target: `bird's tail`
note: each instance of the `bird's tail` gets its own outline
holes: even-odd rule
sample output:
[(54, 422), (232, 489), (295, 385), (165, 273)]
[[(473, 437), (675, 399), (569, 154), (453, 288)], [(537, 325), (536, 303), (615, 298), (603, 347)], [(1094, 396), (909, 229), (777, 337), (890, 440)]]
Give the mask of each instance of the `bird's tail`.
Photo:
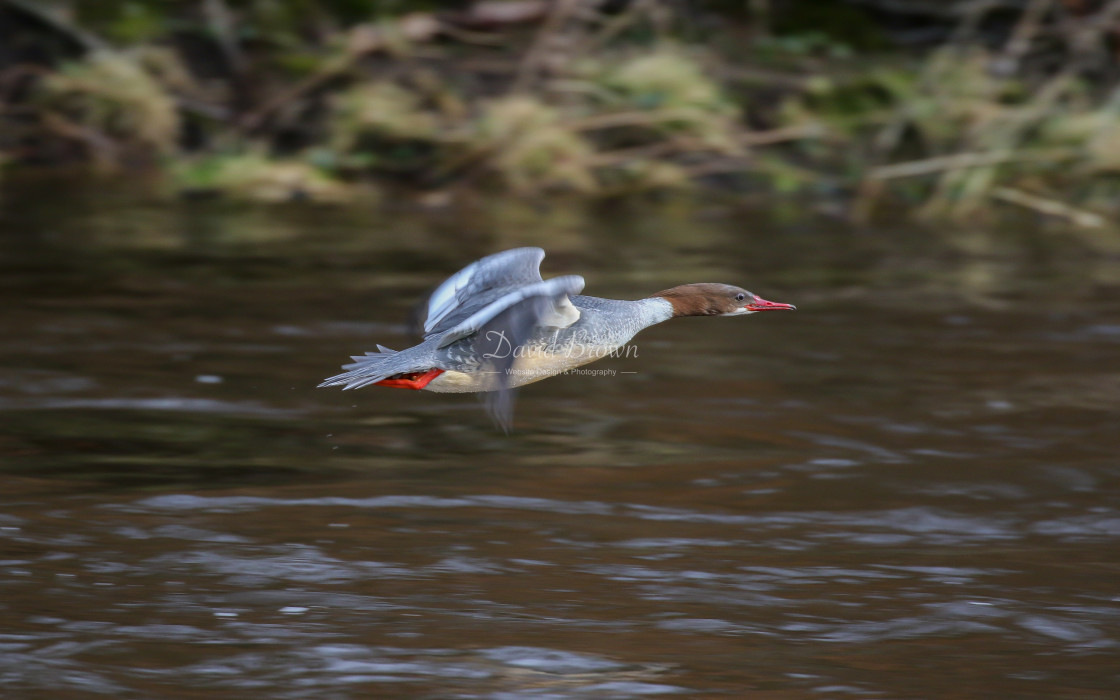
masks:
[(395, 375), (418, 371), (425, 368), (415, 367), (412, 363), (401, 357), (401, 353), (377, 344), (378, 352), (367, 352), (361, 356), (351, 356), (355, 362), (341, 366), (346, 372), (327, 378), (318, 387), (324, 387), (342, 385), (344, 390), (361, 388), (379, 382)]

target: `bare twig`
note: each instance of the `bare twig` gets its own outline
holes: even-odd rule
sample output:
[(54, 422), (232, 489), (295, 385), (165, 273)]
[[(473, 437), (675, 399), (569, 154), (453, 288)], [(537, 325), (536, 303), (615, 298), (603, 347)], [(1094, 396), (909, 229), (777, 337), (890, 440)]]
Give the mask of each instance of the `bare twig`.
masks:
[(212, 104), (199, 100), (181, 96), (174, 96), (177, 107), (185, 112), (222, 122), (228, 122), (231, 118), (231, 110), (225, 106)]
[(103, 168), (111, 168), (119, 164), (119, 150), (117, 144), (110, 138), (99, 131), (70, 121), (55, 112), (45, 111), (40, 114), (44, 125), (59, 136), (81, 143), (87, 147), (97, 165)]
[(1003, 52), (995, 64), (1002, 76), (1012, 76), (1018, 70), (1020, 62), (1030, 49), (1032, 41), (1038, 33), (1047, 10), (1052, 6), (1054, 0), (1030, 0), (1019, 20), (1010, 38), (1005, 45)]
[(12, 97), (13, 93), (17, 90), (20, 82), (23, 78), (34, 77), (40, 77), (51, 74), (47, 68), (31, 64), (19, 64), (6, 69), (0, 76), (0, 109), (4, 108)]
[[(989, 153), (1020, 152), (1030, 129), (1051, 113), (1057, 103), (1075, 83), (1078, 67), (1075, 61), (1046, 82), (1035, 94), (1032, 100), (1021, 108), (1011, 113), (1009, 117), (990, 124), (973, 136), (973, 142), (986, 146)], [(938, 184), (936, 192), (926, 203), (923, 208), (926, 214), (946, 213), (958, 217), (970, 212), (980, 205), (994, 183), (997, 173), (994, 167), (981, 167), (973, 169), (946, 172)]]
[[(588, 160), (593, 167), (611, 166), (630, 160), (653, 158), (680, 153), (694, 154), (698, 153), (724, 150), (691, 138), (677, 138), (646, 145), (597, 153)], [(760, 146), (811, 138), (820, 138), (823, 134), (822, 130), (814, 125), (807, 125), (755, 132), (747, 132), (738, 136), (736, 140), (740, 146)], [(720, 162), (746, 163), (741, 157), (729, 159), (725, 157)], [(706, 164), (701, 164), (693, 168), (702, 168)]]
[(1065, 148), (1061, 149), (1029, 150), (1009, 150), (953, 154), (920, 160), (882, 166), (872, 169), (868, 174), (868, 178), (874, 180), (884, 180), (933, 174), (948, 171), (992, 166), (1011, 162), (1044, 161), (1054, 162), (1078, 157), (1080, 153), (1079, 149)]
[(504, 45), (505, 41), (500, 35), (491, 33), (486, 33), (463, 28), (452, 24), (444, 24), (441, 29), (441, 33), (464, 44), (471, 44), (488, 47), (500, 47)]
[(692, 139), (674, 139), (647, 145), (597, 153), (587, 158), (587, 163), (592, 167), (607, 167), (617, 165), (629, 161), (655, 158), (683, 152), (692, 153), (705, 149), (705, 146)]
[(1116, 85), (1112, 90), (1102, 107), (1100, 113), (1102, 118), (1094, 134), (1088, 142), (1087, 147), (1090, 151), (1094, 151), (1103, 146), (1115, 127), (1116, 121), (1120, 116), (1120, 85)]
[(316, 90), (343, 74), (351, 67), (355, 58), (352, 54), (341, 59), (333, 61), (315, 73), (305, 78), (286, 90), (276, 94), (255, 110), (242, 118), (240, 126), (246, 132), (252, 133), (259, 129), (277, 112), (282, 108), (303, 96)]
[[(424, 13), (413, 13), (400, 18), (391, 24), (378, 26), (367, 24), (354, 27), (350, 32), (347, 52), (286, 90), (275, 95), (241, 120), (241, 129), (250, 133), (261, 129), (278, 111), (307, 94), (314, 92), (346, 74), (362, 56), (392, 50), (399, 38), (412, 43), (429, 41), (439, 35), (448, 33), (465, 41), (482, 42), (481, 36), (475, 35), (465, 36), (461, 30), (449, 29), (447, 24), (435, 15)], [(536, 21), (543, 15), (549, 5), (542, 0), (516, 0), (509, 2), (478, 2), (466, 12), (448, 16), (460, 25), (475, 28), (498, 26)]]
[(739, 143), (745, 146), (761, 146), (793, 141), (822, 138), (826, 136), (826, 130), (819, 124), (806, 124), (759, 131), (749, 131), (742, 134), (738, 139)]
[(587, 55), (605, 45), (612, 39), (636, 21), (640, 14), (648, 10), (651, 0), (634, 0), (625, 11), (619, 13), (605, 23), (599, 31), (581, 44), (575, 51), (576, 55)]
[(1073, 54), (1084, 56), (1090, 55), (1101, 48), (1103, 38), (1116, 30), (1115, 24), (1120, 18), (1120, 0), (1112, 0), (1095, 14), (1084, 18), (1072, 33), (1070, 49)]
[[(664, 109), (649, 111), (633, 111), (599, 114), (571, 121), (565, 125), (575, 131), (591, 131), (622, 127), (656, 126), (677, 120), (694, 120), (698, 117), (696, 110), (684, 109)], [(791, 141), (825, 137), (826, 131), (820, 124), (806, 124), (761, 131), (745, 131), (735, 139), (738, 143), (745, 146), (759, 146)]]
[[(897, 148), (914, 116), (914, 100), (901, 103), (896, 109), (894, 116), (881, 128), (872, 140), (867, 160), (871, 163), (882, 163)], [(962, 17), (954, 31), (949, 43), (953, 47), (960, 47), (975, 35), (985, 15), (997, 6), (995, 0), (977, 0), (959, 6)], [(883, 183), (865, 175), (858, 186), (856, 196), (850, 209), (849, 218), (856, 223), (864, 223), (869, 219), (877, 201), (883, 190)], [(939, 65), (935, 56), (926, 60), (918, 78), (918, 90), (927, 93), (937, 91), (935, 68)], [(958, 50), (945, 47), (942, 51)]]
[(996, 199), (1020, 206), (1048, 215), (1066, 219), (1079, 226), (1087, 228), (1100, 228), (1106, 225), (1107, 221), (1104, 217), (1096, 213), (1077, 208), (1059, 201), (1008, 187), (998, 187), (992, 190), (992, 196)]
[(533, 22), (538, 21), (547, 15), (550, 3), (545, 0), (484, 0), (475, 3), (463, 12), (446, 13), (445, 18), (454, 24), (474, 29), (488, 29), (500, 26)]
[(360, 25), (350, 31), (348, 51), (290, 88), (275, 95), (240, 121), (242, 129), (250, 133), (259, 129), (282, 108), (307, 94), (319, 89), (348, 72), (360, 57), (373, 53), (388, 50), (393, 46), (395, 39), (402, 38), (406, 41), (423, 41), (430, 40), (442, 31), (442, 24), (432, 15), (415, 13), (401, 18), (391, 25), (392, 31), (387, 31), (384, 26)]
[(805, 76), (754, 67), (749, 67), (738, 65), (731, 66), (723, 65), (715, 69), (721, 78), (732, 81), (750, 84), (757, 84), (787, 88), (795, 90), (805, 90), (810, 86), (813, 76), (805, 75)]
[(687, 119), (695, 119), (697, 115), (696, 110), (681, 110), (663, 109), (663, 110), (618, 112), (599, 114), (572, 121), (567, 124), (568, 128), (577, 131), (590, 131), (620, 127), (653, 126), (676, 120)]
[(0, 3), (6, 4), (11, 8), (38, 21), (77, 44), (85, 51), (107, 50), (109, 46), (97, 36), (73, 26), (66, 21), (56, 16), (41, 2), (34, 0), (0, 0)]
[(236, 75), (242, 75), (244, 71), (244, 62), (237, 39), (234, 18), (224, 0), (205, 0), (203, 4), (203, 12), (219, 46), (232, 72)]
[(555, 0), (545, 20), (524, 57), (510, 91), (514, 93), (523, 91), (536, 76), (540, 70), (549, 50), (550, 45), (554, 43), (555, 38), (566, 22), (578, 7), (582, 0)]
[(722, 159), (712, 160), (683, 168), (685, 173), (689, 178), (693, 178), (724, 173), (741, 173), (746, 171), (751, 167), (751, 163), (748, 159), (740, 157), (727, 157)]

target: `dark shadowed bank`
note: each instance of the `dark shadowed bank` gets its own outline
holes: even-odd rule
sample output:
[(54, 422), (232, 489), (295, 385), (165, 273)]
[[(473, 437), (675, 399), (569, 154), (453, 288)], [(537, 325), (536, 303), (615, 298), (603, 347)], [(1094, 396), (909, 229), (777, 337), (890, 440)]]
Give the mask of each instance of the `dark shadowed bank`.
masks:
[(0, 159), (8, 180), (31, 168), (81, 166), (89, 171), (156, 173), (148, 181), (167, 193), (267, 200), (365, 201), (390, 187), (438, 207), (469, 193), (505, 192), (537, 198), (561, 193), (601, 199), (687, 189), (738, 195), (798, 195), (857, 222), (900, 208), (934, 219), (1026, 214), (1105, 231), (1120, 208), (1120, 72), (1117, 65), (1120, 0), (1006, 0), (983, 2), (868, 0), (769, 0), (678, 2), (667, 0), (495, 0), (471, 2), (288, 1), (0, 0)]

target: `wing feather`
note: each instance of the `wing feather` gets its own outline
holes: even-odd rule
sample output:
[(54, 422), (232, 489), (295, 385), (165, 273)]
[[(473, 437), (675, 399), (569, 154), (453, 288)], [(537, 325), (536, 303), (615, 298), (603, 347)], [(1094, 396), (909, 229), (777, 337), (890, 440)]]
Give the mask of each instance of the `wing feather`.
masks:
[(482, 359), (478, 371), (494, 377), (494, 386), (483, 396), (487, 410), (498, 425), (508, 433), (511, 427), (516, 391), (512, 386), (513, 370), (521, 353), (517, 350), (538, 339), (542, 330), (572, 324), (579, 318), (579, 311), (570, 303), (569, 295), (578, 293), (584, 286), (584, 278), (577, 276), (565, 276), (536, 283), (509, 294), (478, 311), (442, 338), (456, 335), (470, 344), (473, 354)]
[(425, 337), (447, 330), (503, 295), (507, 290), (542, 281), (538, 267), (546, 254), (541, 248), (527, 247), (508, 250), (485, 257), (467, 266), (450, 277), (432, 292), (427, 301), (422, 329)]
[(445, 333), (440, 339), (437, 347), (442, 348), (466, 337), (476, 334), (503, 312), (524, 302), (533, 301), (533, 313), (526, 316), (525, 322), (534, 329), (541, 326), (567, 327), (579, 319), (579, 311), (571, 303), (568, 295), (577, 293), (583, 289), (585, 282), (581, 276), (573, 275), (554, 278), (521, 287), (507, 293), (479, 309)]

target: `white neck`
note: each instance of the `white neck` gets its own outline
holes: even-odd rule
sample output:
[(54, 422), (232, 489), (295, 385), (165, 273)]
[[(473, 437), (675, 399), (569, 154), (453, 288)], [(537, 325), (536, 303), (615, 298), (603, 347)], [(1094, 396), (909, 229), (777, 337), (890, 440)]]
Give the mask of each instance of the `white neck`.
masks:
[(668, 320), (674, 316), (674, 308), (668, 300), (660, 297), (651, 297), (637, 301), (641, 306), (639, 315), (642, 322), (642, 327), (648, 327)]

